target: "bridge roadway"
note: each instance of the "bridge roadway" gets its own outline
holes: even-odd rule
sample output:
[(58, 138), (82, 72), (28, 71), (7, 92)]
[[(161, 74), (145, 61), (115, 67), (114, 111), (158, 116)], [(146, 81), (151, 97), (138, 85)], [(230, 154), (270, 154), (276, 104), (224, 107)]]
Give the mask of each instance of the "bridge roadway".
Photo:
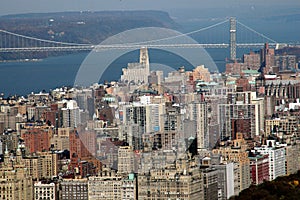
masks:
[[(204, 49), (213, 48), (229, 48), (229, 44), (221, 43), (223, 44), (142, 44), (127, 44), (105, 45), (82, 45), (66, 46), (38, 47), (29, 47), (7, 48), (0, 48), (0, 52), (26, 52), (41, 51), (39, 52), (46, 51), (89, 51), (93, 50), (98, 51), (108, 49), (139, 49), (143, 46), (146, 46), (148, 48), (152, 48), (156, 49), (163, 48), (206, 48)], [(265, 43), (239, 43), (241, 44), (237, 44), (237, 48), (263, 48), (264, 44)], [(269, 46), (274, 47), (277, 45), (287, 45), (285, 44), (280, 44), (270, 43)]]

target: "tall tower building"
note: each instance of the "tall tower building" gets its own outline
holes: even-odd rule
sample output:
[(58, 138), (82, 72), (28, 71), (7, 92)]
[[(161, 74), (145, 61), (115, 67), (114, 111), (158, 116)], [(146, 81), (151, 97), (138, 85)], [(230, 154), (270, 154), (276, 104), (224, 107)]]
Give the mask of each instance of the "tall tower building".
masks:
[(195, 121), (196, 122), (195, 125), (197, 140), (197, 147), (199, 150), (202, 149), (207, 148), (209, 147), (209, 143), (208, 126), (207, 103), (205, 102), (201, 102), (197, 103), (192, 103), (188, 105), (189, 107), (188, 111), (189, 110), (190, 111), (189, 116), (190, 119)]
[(181, 130), (181, 115), (180, 111), (181, 109), (178, 105), (170, 103), (166, 103), (166, 112), (164, 115), (164, 123), (163, 127), (164, 127), (163, 131), (167, 131), (169, 132), (173, 131), (177, 132)]
[(147, 84), (148, 82), (148, 77), (150, 74), (150, 67), (149, 60), (148, 51), (146, 47), (142, 47), (140, 50), (140, 56), (139, 63), (128, 63), (128, 67), (122, 69), (123, 73), (123, 74), (121, 77), (121, 81), (128, 82), (134, 82), (135, 84), (139, 84), (143, 83)]
[(149, 58), (148, 53), (148, 49), (146, 47), (142, 47), (140, 50), (140, 57), (139, 61), (140, 59), (140, 64), (144, 65), (144, 66), (146, 70), (146, 72), (148, 72), (149, 74), (150, 69)]
[(62, 102), (64, 103), (64, 107), (61, 109), (62, 113), (62, 123), (63, 127), (71, 127), (73, 128), (78, 126), (80, 122), (80, 113), (78, 105), (77, 107), (77, 102), (73, 100), (69, 100), (71, 101)]
[(263, 49), (262, 48), (260, 52), (261, 58), (261, 66), (263, 70), (264, 74), (269, 74), (267, 73), (272, 72), (272, 67), (276, 66), (275, 65), (275, 50), (269, 47), (268, 43), (266, 43)]
[(129, 174), (135, 172), (135, 168), (134, 155), (133, 148), (130, 146), (120, 146), (118, 150), (118, 173), (123, 174)]

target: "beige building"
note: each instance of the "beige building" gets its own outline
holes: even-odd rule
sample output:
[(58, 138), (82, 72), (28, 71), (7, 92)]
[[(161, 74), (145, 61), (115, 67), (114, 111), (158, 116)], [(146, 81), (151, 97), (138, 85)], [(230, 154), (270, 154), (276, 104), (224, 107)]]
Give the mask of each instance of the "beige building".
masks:
[(194, 82), (196, 80), (202, 80), (206, 82), (210, 82), (210, 73), (208, 69), (209, 68), (205, 68), (204, 65), (199, 65), (201, 66), (198, 66), (194, 69), (192, 73), (193, 78)]
[(60, 136), (55, 134), (50, 140), (51, 145), (53, 145), (53, 148), (56, 150), (63, 150), (70, 149), (70, 146), (69, 137), (65, 137), (65, 136), (60, 137)]
[(218, 176), (219, 172), (215, 169), (209, 168), (207, 168), (202, 171), (203, 181), (204, 199), (207, 200), (214, 200), (218, 199)]
[(117, 200), (121, 199), (124, 200), (128, 200), (137, 199), (136, 196), (136, 179), (133, 174), (131, 174), (127, 177), (125, 178), (116, 173), (115, 171), (107, 169), (105, 169), (99, 173), (98, 176), (93, 176), (88, 178), (88, 199), (91, 200)]
[(10, 157), (9, 152), (5, 151), (4, 157), (4, 161), (1, 165), (0, 172), (0, 199), (19, 200), (24, 200), (33, 199), (33, 187), (32, 178), (30, 177), (28, 172), (22, 159), (22, 157), (20, 149), (18, 149), (15, 157)]
[(266, 136), (271, 135), (273, 134), (282, 139), (287, 143), (289, 144), (292, 142), (293, 138), (298, 136), (300, 135), (300, 131), (297, 118), (292, 116), (287, 116), (287, 117), (272, 119), (265, 120), (265, 134)]
[(118, 173), (121, 174), (127, 174), (135, 172), (136, 170), (134, 156), (133, 148), (130, 146), (120, 146), (118, 150)]
[(236, 170), (235, 175), (236, 176), (235, 183), (236, 186), (233, 193), (237, 194), (241, 191), (249, 187), (251, 183), (250, 170), (250, 161), (248, 157), (248, 152), (246, 152), (247, 146), (246, 141), (243, 139), (242, 134), (237, 134), (237, 139), (233, 141), (235, 143), (231, 146), (224, 147), (220, 147), (219, 149), (214, 149), (212, 150), (213, 154), (217, 154), (222, 156), (224, 160), (225, 164), (227, 162), (234, 162)]
[(70, 145), (69, 138), (70, 132), (73, 131), (71, 128), (67, 127), (65, 128), (58, 128), (57, 130), (57, 134), (54, 134), (52, 138), (50, 140), (51, 145), (53, 145), (53, 148), (56, 150), (61, 150), (70, 149)]
[(300, 143), (295, 143), (291, 145), (287, 145), (285, 148), (286, 164), (285, 163), (286, 169), (286, 175), (289, 175), (297, 173), (297, 172), (300, 168), (299, 159), (300, 147)]
[(23, 159), (24, 164), (26, 167), (30, 176), (35, 180), (46, 179), (51, 179), (52, 177), (57, 176), (58, 165), (57, 164), (57, 154), (54, 154), (50, 152), (38, 152), (36, 155), (32, 156), (28, 156)]
[(178, 159), (175, 164), (169, 166), (163, 169), (152, 169), (147, 173), (141, 173), (138, 178), (138, 183), (139, 187), (138, 192), (138, 199), (149, 200), (156, 199), (163, 200), (174, 199), (195, 200), (199, 200), (204, 199), (202, 179), (201, 172), (200, 168), (196, 165), (194, 161), (182, 159)]
[(53, 176), (57, 176), (57, 155), (58, 154), (54, 154), (50, 152), (39, 152), (38, 155), (39, 156), (38, 161), (38, 170), (39, 178), (52, 178)]
[(28, 156), (23, 159), (24, 161), (25, 167), (26, 167), (28, 171), (30, 176), (31, 176), (33, 180), (38, 180), (39, 178), (38, 160), (38, 156)]

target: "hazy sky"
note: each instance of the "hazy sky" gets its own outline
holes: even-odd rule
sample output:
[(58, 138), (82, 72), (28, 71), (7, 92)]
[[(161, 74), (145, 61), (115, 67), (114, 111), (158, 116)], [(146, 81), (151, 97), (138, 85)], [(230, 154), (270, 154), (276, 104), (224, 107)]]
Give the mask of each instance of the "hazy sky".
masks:
[(82, 10), (84, 11), (91, 10), (89, 11), (110, 10), (136, 10), (147, 9), (164, 10), (173, 12), (177, 10), (204, 8), (212, 9), (217, 8), (222, 8), (249, 7), (253, 8), (258, 7), (269, 5), (276, 6), (289, 6), (300, 7), (300, 0), (1, 0), (0, 15), (12, 14), (19, 13), (46, 12), (69, 11), (78, 11)]

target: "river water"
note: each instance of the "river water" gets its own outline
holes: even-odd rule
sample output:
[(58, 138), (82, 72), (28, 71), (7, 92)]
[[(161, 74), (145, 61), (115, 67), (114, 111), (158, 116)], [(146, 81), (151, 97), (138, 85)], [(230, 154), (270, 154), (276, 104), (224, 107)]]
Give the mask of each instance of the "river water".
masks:
[[(0, 62), (0, 92), (7, 96), (16, 94), (21, 95), (25, 95), (34, 92), (38, 92), (44, 90), (48, 91), (50, 89), (63, 86), (73, 86), (78, 69), (88, 54), (89, 53), (78, 53), (56, 57), (52, 57), (37, 61), (7, 62)], [(137, 62), (139, 58), (139, 51), (134, 51), (121, 57), (113, 62), (106, 70), (102, 77), (99, 77), (99, 82), (103, 82), (105, 80), (119, 80), (122, 73), (122, 68), (126, 67), (128, 62)], [(180, 66), (185, 66), (187, 70), (191, 70), (193, 67), (185, 60), (177, 57), (173, 54), (154, 50), (149, 50), (150, 62), (159, 63), (178, 69)], [(214, 51), (215, 61), (220, 71), (224, 71), (225, 62), (224, 55), (225, 49), (217, 49)], [(199, 60), (199, 66), (201, 63)]]
[[(7, 96), (16, 94), (21, 95), (25, 95), (32, 92), (37, 92), (63, 86), (73, 86), (76, 75), (81, 64), (89, 53), (77, 53), (68, 55), (56, 57), (50, 57), (40, 61), (16, 62), (0, 62), (0, 92)], [(284, 23), (279, 27), (276, 22), (270, 23), (269, 21), (262, 24), (261, 22), (253, 24), (250, 22), (246, 22), (254, 27), (261, 23), (261, 30), (270, 34), (279, 41), (299, 41), (299, 25), (298, 21), (290, 23)], [(139, 51), (135, 51), (121, 57), (113, 62), (107, 69), (103, 76), (99, 78), (99, 82), (103, 82), (105, 80), (118, 80), (122, 73), (122, 68), (126, 67), (128, 62), (137, 62), (139, 57)], [(185, 66), (190, 71), (193, 67), (185, 60), (177, 57), (169, 53), (162, 53), (161, 51), (151, 50), (149, 52), (150, 62), (155, 63), (159, 63), (167, 65), (177, 69), (182, 66)], [(211, 56), (216, 64), (220, 72), (225, 71), (225, 58), (229, 57), (229, 49), (209, 49), (208, 52)], [(188, 24), (189, 30), (194, 30), (198, 23), (193, 24)], [(248, 52), (250, 49), (246, 49), (237, 53), (239, 57), (244, 53)], [(268, 29), (264, 31), (264, 27), (268, 27)], [(199, 60), (199, 65), (201, 64), (201, 60)]]

